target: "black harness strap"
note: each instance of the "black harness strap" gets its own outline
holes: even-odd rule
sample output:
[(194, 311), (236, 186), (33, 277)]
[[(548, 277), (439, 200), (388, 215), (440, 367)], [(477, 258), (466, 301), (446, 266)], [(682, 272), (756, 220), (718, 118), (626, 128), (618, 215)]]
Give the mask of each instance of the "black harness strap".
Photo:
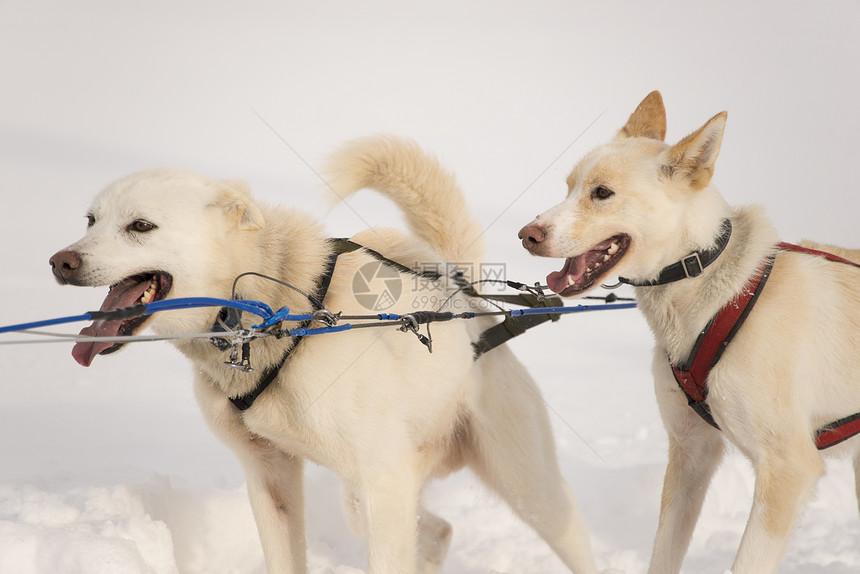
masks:
[[(256, 400), (276, 378), (281, 369), (298, 346), (303, 337), (296, 337), (291, 345), (285, 352), (279, 362), (266, 368), (256, 386), (249, 393), (236, 397), (228, 397), (231, 403), (240, 411), (244, 411), (250, 408)], [(338, 249), (337, 240), (331, 240), (333, 249), (328, 258), (324, 272), (318, 279), (316, 293), (310, 299), (315, 311), (322, 309), (322, 304), (329, 288), (338, 256), (349, 251)], [(300, 328), (307, 328), (310, 324), (310, 319), (300, 323)]]
[(298, 344), (301, 339), (299, 338), (294, 343), (284, 354), (280, 362), (273, 366), (268, 367), (264, 372), (262, 378), (258, 381), (257, 385), (253, 390), (246, 394), (238, 397), (228, 397), (231, 403), (240, 411), (244, 411), (250, 408), (256, 399), (271, 383), (279, 373), (282, 367)]
[(361, 249), (379, 261), (401, 273), (409, 274), (423, 277), (428, 279), (435, 280), (440, 279), (443, 275), (438, 272), (425, 270), (421, 271), (411, 268), (396, 261), (387, 258), (378, 252), (372, 249), (345, 238), (338, 238), (328, 240), (337, 254), (349, 253)]
[[(331, 251), (325, 270), (318, 280), (315, 294), (309, 297), (316, 311), (323, 309), (323, 302), (331, 282), (338, 256), (347, 253), (362, 250), (386, 265), (402, 273), (423, 277), (434, 281), (444, 277), (440, 272), (427, 270), (419, 271), (387, 258), (378, 252), (348, 239), (338, 238), (329, 240)], [(556, 321), (560, 318), (560, 314), (506, 316), (502, 322), (484, 331), (476, 342), (473, 342), (473, 357), (476, 361), (481, 355), (501, 345), (531, 328), (549, 320)], [(278, 363), (266, 368), (254, 389), (244, 395), (228, 398), (241, 412), (249, 409), (255, 401), (275, 379), (303, 337), (296, 337), (293, 345), (288, 348)], [(562, 306), (564, 302), (558, 297), (539, 297), (532, 293), (522, 293), (514, 295), (481, 295), (460, 278), (455, 277), (464, 293), (471, 296), (511, 303), (532, 308)], [(226, 331), (235, 329), (239, 324), (238, 316), (228, 309), (230, 315), (223, 318), (221, 329)], [(432, 313), (433, 321), (450, 320), (451, 314)], [(412, 314), (422, 322), (423, 316), (421, 312)], [(308, 328), (310, 320), (301, 323), (299, 327)], [(510, 286), (517, 286), (512, 282), (508, 282)], [(426, 315), (429, 323), (430, 314)], [(228, 347), (218, 347), (224, 350)]]
[[(524, 333), (529, 329), (550, 320), (555, 321), (559, 320), (561, 314), (546, 314), (542, 315), (522, 315), (514, 317), (509, 315), (501, 322), (482, 332), (478, 340), (472, 343), (473, 349), (473, 359), (477, 360), (481, 355), (505, 343), (511, 339)], [(497, 296), (483, 295), (479, 296), (489, 299), (503, 301), (533, 308), (541, 307), (562, 306), (564, 302), (558, 297), (546, 297), (540, 298), (528, 292), (515, 295), (501, 295)]]
[[(546, 315), (533, 315), (512, 317), (508, 316), (500, 323), (484, 331), (477, 341), (473, 342), (473, 359), (477, 360), (483, 354), (503, 344), (531, 328), (549, 320), (556, 321), (560, 318), (560, 314), (548, 314)], [(523, 293), (512, 295), (490, 295), (480, 294), (472, 287), (463, 282), (461, 285), (463, 292), (470, 296), (514, 304), (533, 308), (540, 307), (563, 306), (562, 300), (558, 297), (545, 297), (539, 298), (531, 293)], [(437, 280), (443, 277), (441, 273), (427, 270), (419, 271), (387, 258), (376, 251), (346, 239), (332, 240), (338, 250), (343, 253), (362, 249), (378, 260), (402, 273), (410, 274), (423, 277), (432, 280)], [(509, 286), (516, 287), (509, 281)]]
[[(338, 257), (342, 254), (349, 253), (362, 249), (376, 259), (400, 272), (421, 276), (433, 280), (438, 280), (442, 275), (436, 272), (428, 271), (417, 271), (385, 257), (376, 251), (348, 239), (340, 238), (334, 238), (328, 240), (331, 251), (324, 271), (317, 281), (317, 287), (314, 295), (308, 296), (316, 312), (323, 308), (323, 302), (331, 282)], [(244, 395), (236, 397), (228, 397), (237, 409), (244, 411), (250, 408), (257, 399), (275, 379), (303, 338), (296, 336), (293, 345), (288, 348), (278, 363), (266, 368), (254, 389)], [(227, 327), (234, 328), (238, 323), (238, 316), (228, 323)], [(307, 328), (310, 324), (310, 320), (300, 323), (300, 328)]]

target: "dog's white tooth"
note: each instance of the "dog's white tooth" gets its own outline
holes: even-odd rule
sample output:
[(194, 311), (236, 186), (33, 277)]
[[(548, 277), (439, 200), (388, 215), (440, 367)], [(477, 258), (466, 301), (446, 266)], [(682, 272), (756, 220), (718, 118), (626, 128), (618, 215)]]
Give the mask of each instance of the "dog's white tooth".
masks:
[(606, 262), (610, 260), (610, 255), (604, 255), (603, 262)]
[(576, 281), (574, 277), (570, 276), (568, 278), (567, 284), (568, 282), (568, 287), (574, 285)]
[(619, 247), (617, 243), (612, 243), (609, 249), (608, 250), (609, 255), (613, 255), (618, 251)]
[(152, 301), (154, 297), (157, 287), (155, 280), (153, 279), (150, 284), (149, 287), (145, 290), (140, 299), (141, 303), (146, 304)]
[(587, 273), (591, 273), (593, 271), (591, 267), (588, 267), (586, 270)]
[(596, 270), (601, 267), (602, 264), (600, 262), (596, 262), (594, 265), (594, 269)]

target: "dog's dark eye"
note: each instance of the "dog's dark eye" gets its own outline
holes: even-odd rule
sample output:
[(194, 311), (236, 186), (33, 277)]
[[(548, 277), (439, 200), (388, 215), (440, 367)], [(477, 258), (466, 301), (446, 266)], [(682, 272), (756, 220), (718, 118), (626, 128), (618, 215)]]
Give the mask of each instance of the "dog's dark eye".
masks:
[(87, 228), (92, 227), (95, 223), (95, 219), (94, 215), (90, 214), (87, 214)]
[(599, 186), (592, 191), (592, 198), (600, 200), (605, 200), (609, 198), (614, 195), (614, 192), (608, 188), (604, 186)]
[(148, 221), (142, 220), (135, 220), (129, 225), (128, 229), (131, 231), (142, 233), (148, 232), (153, 230), (156, 226)]

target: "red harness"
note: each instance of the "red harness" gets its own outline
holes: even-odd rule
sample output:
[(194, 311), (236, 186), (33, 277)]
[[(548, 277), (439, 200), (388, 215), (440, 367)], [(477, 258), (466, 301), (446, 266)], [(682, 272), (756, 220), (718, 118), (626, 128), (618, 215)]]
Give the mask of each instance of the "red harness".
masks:
[[(699, 335), (688, 360), (680, 365), (670, 364), (677, 383), (686, 394), (690, 406), (708, 423), (718, 429), (706, 401), (708, 393), (707, 378), (710, 371), (716, 364), (727, 346), (737, 332), (752, 309), (770, 274), (775, 259), (771, 256), (766, 261), (763, 269), (752, 278), (740, 294), (722, 308)], [(860, 413), (831, 423), (816, 431), (815, 443), (817, 448), (821, 450), (837, 444), (855, 435), (860, 433)], [(782, 250), (790, 250), (824, 258), (828, 260), (860, 267), (860, 264), (829, 253), (782, 242), (777, 245)]]

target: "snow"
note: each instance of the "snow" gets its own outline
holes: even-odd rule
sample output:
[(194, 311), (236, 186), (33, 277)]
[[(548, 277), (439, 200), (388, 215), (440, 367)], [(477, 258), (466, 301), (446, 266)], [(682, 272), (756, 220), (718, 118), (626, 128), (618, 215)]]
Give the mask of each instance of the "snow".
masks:
[[(386, 132), (413, 137), (455, 172), (484, 225), (492, 261), (504, 263), (508, 279), (540, 281), (553, 263), (526, 257), (515, 238), (518, 228), (564, 195), (564, 177), (577, 158), (612, 135), (646, 93), (660, 88), (668, 106), (670, 139), (679, 139), (725, 108), (730, 113), (715, 181), (731, 203), (762, 203), (786, 241), (806, 238), (858, 247), (856, 195), (860, 44), (856, 37), (860, 6), (850, 0), (822, 4), (736, 1), (717, 4), (551, 1), (529, 3), (440, 0), (422, 5), (387, 2), (221, 2), (73, 3), (9, 0), (0, 4), (0, 178), (5, 217), (0, 232), (0, 325), (97, 310), (104, 290), (58, 288), (50, 276), (47, 258), (83, 233), (87, 203), (105, 184), (131, 171), (165, 165), (192, 169), (212, 176), (247, 179), (258, 198), (303, 208), (325, 219), (332, 235), (345, 236), (371, 225), (402, 225), (385, 201), (366, 193), (326, 215), (319, 171), (324, 154), (351, 137)], [(263, 573), (262, 555), (237, 461), (208, 431), (191, 396), (189, 364), (165, 343), (140, 343), (84, 369), (73, 363), (68, 344), (0, 346), (0, 574), (133, 573)], [(656, 525), (666, 446), (649, 379), (651, 336), (637, 310), (567, 316), (512, 343), (539, 382), (554, 424), (561, 466), (589, 522), (599, 566), (612, 573), (644, 574)], [(565, 571), (549, 549), (469, 474), (464, 472), (428, 485), (425, 503), (454, 525), (454, 540), (444, 572), (552, 573)], [(843, 574), (860, 572), (860, 528), (850, 463), (834, 461), (798, 524), (779, 572)], [(752, 494), (752, 470), (742, 456), (731, 449), (711, 485), (683, 572), (718, 574), (730, 566), (744, 527)], [(358, 574), (365, 569), (363, 543), (351, 534), (341, 514), (339, 482), (326, 468), (307, 467), (309, 566), (314, 574)]]

